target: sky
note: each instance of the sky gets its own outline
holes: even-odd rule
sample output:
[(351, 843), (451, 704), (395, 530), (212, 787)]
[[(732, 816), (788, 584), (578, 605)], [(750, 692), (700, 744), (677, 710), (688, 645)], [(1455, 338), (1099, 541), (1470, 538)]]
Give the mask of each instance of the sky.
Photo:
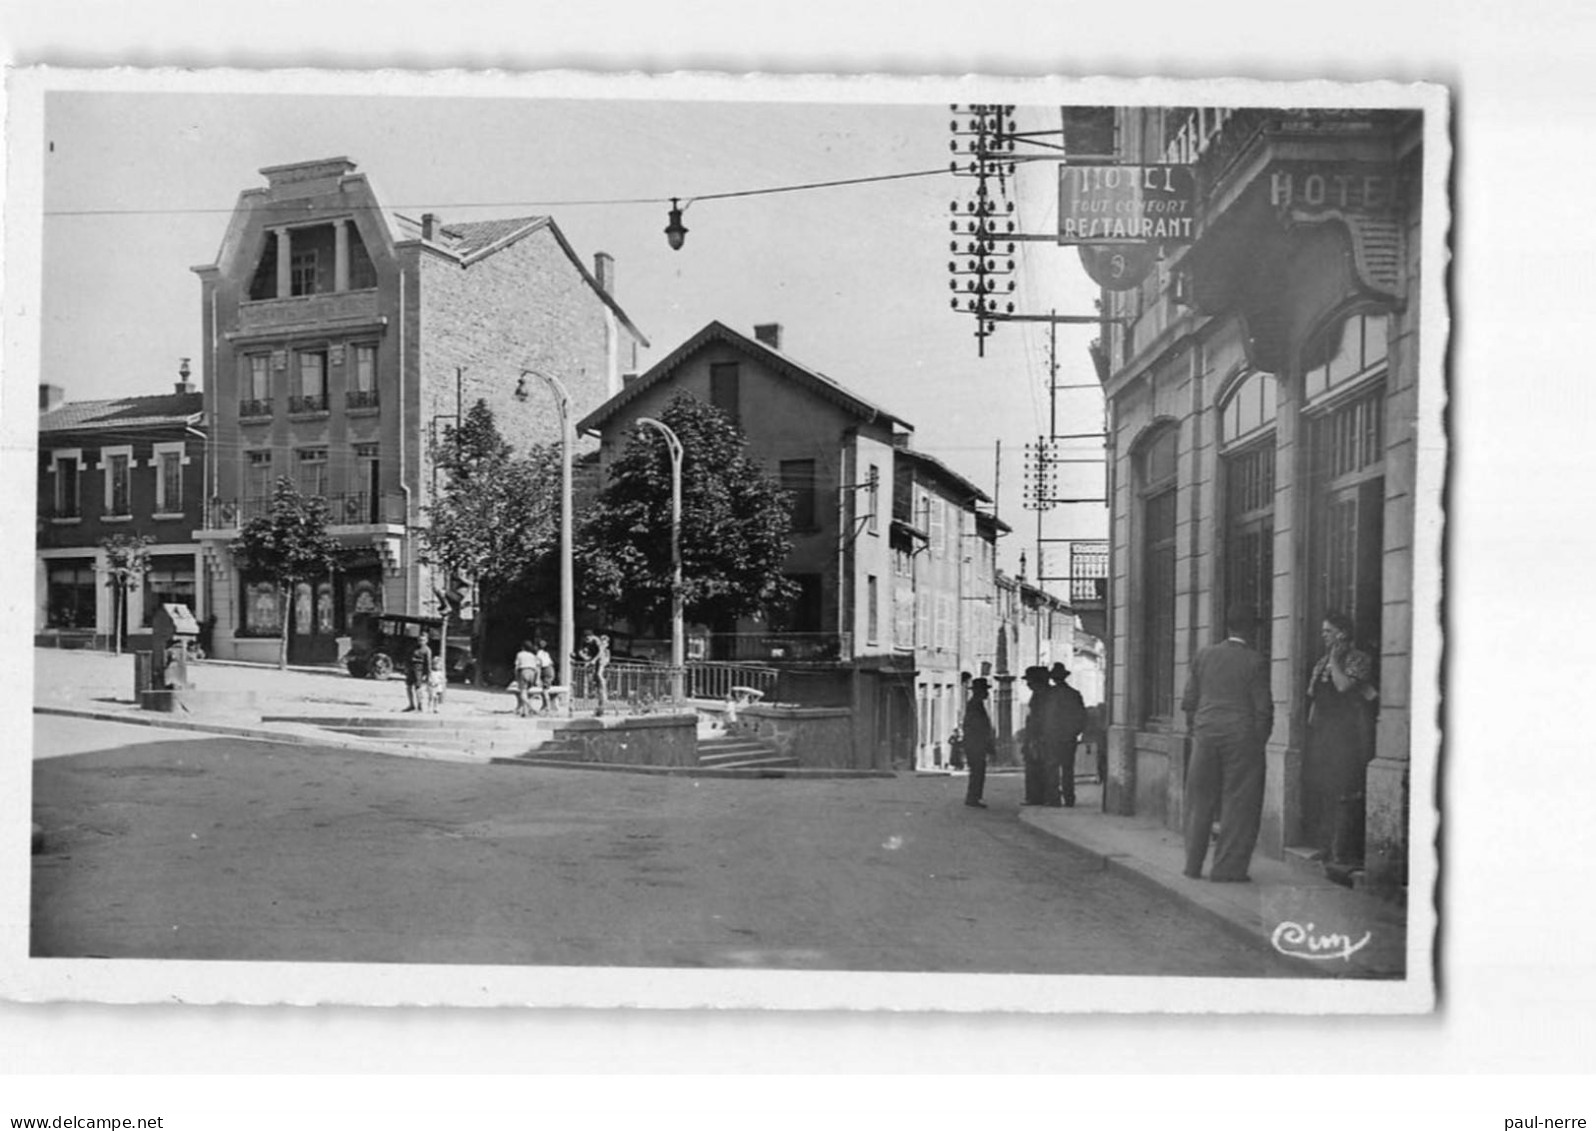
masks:
[[(948, 176), (950, 103), (866, 101), (840, 85), (821, 102), (776, 97), (704, 100), (698, 87), (653, 85), (643, 97), (560, 98), (248, 93), (56, 91), (45, 102), (41, 376), (75, 400), (170, 391), (182, 356), (200, 368), (200, 283), (190, 268), (213, 261), (238, 193), (264, 184), (262, 167), (333, 156), (353, 159), (386, 206), (413, 215), (433, 210), (447, 222), (549, 214), (588, 264), (597, 250), (615, 256), (618, 301), (650, 342), (644, 369), (714, 319), (748, 334), (758, 322), (782, 323), (784, 352), (915, 425), (914, 443), (998, 498), (1000, 516), (1015, 529), (1001, 547), (1000, 565), (1017, 573), (1022, 550), (1035, 577), (1036, 512), (1022, 509), (1022, 447), (1048, 428), (1049, 349), (1056, 349), (1059, 385), (1087, 385), (1057, 392), (1059, 432), (1100, 431), (1103, 409), (1086, 347), (1096, 328), (1060, 327), (1054, 345), (1044, 324), (1001, 324), (979, 356), (972, 318), (949, 310), (950, 204), (971, 198), (973, 181)], [(1018, 248), (1015, 298), (1020, 312), (1092, 314), (1096, 293), (1072, 248), (1027, 241)], [(1044, 233), (1056, 228), (1056, 165), (1044, 161), (1022, 169), (1013, 189), (1021, 231)], [(1107, 511), (1098, 504), (1055, 508), (1044, 516), (1045, 538), (1103, 537)], [(1064, 466), (1060, 495), (1101, 498), (1101, 463)], [(698, 197), (931, 170), (937, 175), (717, 199)], [(686, 245), (673, 252), (662, 235), (671, 196), (686, 201)], [(1021, 107), (1021, 129), (1057, 129), (1057, 106)], [(1101, 454), (1096, 444), (1071, 442), (1070, 455)], [(1061, 555), (1045, 572), (1064, 572)]]

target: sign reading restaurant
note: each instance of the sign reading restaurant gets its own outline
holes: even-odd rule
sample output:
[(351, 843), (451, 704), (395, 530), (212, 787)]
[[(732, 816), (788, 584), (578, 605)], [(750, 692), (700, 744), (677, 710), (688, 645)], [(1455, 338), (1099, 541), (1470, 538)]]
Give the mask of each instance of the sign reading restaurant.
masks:
[(1180, 165), (1060, 165), (1059, 220), (1059, 244), (1091, 244), (1141, 242), (1188, 243), (1195, 238), (1196, 186), (1192, 168)]

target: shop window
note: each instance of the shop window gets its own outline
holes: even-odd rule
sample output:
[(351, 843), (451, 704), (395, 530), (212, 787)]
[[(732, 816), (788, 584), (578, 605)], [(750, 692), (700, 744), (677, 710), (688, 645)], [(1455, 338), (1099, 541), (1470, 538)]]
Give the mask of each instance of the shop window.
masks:
[(144, 626), (152, 624), (155, 610), (162, 604), (180, 604), (189, 608), (191, 612), (197, 612), (194, 559), (189, 555), (155, 555), (150, 558), (150, 568), (144, 582)]
[(96, 627), (97, 575), (91, 559), (50, 561), (47, 567), (47, 593), (46, 626), (52, 629), (91, 629)]
[(1168, 427), (1149, 443), (1141, 457), (1142, 550), (1141, 559), (1142, 619), (1141, 714), (1144, 721), (1170, 719), (1174, 709), (1175, 651), (1177, 489), (1176, 466), (1179, 433), (1176, 427)]
[(275, 636), (280, 634), (282, 629), (282, 614), (280, 596), (277, 586), (270, 580), (246, 580), (242, 583), (244, 590), (242, 608), (243, 615), (241, 629), (245, 635), (262, 636)]

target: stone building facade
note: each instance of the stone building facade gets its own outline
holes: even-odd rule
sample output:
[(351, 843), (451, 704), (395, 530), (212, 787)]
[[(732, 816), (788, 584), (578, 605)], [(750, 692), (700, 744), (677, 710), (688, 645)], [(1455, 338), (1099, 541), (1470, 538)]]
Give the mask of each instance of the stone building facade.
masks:
[[(576, 417), (615, 393), (646, 342), (613, 298), (614, 262), (601, 252), (589, 270), (548, 216), (449, 224), (431, 213), (417, 219), (389, 212), (352, 161), (338, 158), (263, 168), (266, 185), (241, 192), (214, 262), (200, 267), (205, 409), (210, 431), (210, 496), (202, 532), (208, 605), (217, 615), (216, 650), (221, 657), (269, 659), (284, 616), (290, 617), (290, 658), (301, 663), (333, 660), (357, 613), (434, 613), (436, 582), (421, 559), (419, 535), (435, 488), (434, 450), (447, 428), (480, 399), (488, 402), (504, 435), (518, 448), (559, 439), (559, 414), (544, 373), (564, 382)], [(300, 586), (288, 610), (279, 608), (269, 586), (238, 574), (228, 548), (241, 524), (266, 508), (274, 480), (285, 475), (327, 502), (346, 555), (333, 575)]]
[(1406, 879), (1414, 620), (1437, 615), (1414, 605), (1420, 286), (1420, 232), (1424, 154), (1422, 113), (1407, 110), (1293, 111), (1137, 107), (1117, 114), (1118, 155), (1127, 164), (1184, 164), (1196, 173), (1195, 239), (1167, 247), (1137, 286), (1104, 288), (1105, 335), (1094, 351), (1110, 412), (1109, 773), (1105, 802), (1111, 812), (1154, 814), (1179, 827), (1189, 741), (1179, 704), (1188, 662), (1199, 648), (1223, 636), (1224, 609), (1245, 600), (1263, 613), (1259, 645), (1271, 660), (1276, 714), (1268, 761), (1261, 852), (1308, 862), (1308, 816), (1319, 803), (1304, 765), (1309, 681), (1326, 612), (1339, 611), (1354, 620), (1358, 645), (1376, 658), (1378, 693), (1366, 780), (1364, 865), (1357, 882), (1398, 891)]
[(781, 326), (759, 325), (751, 337), (713, 321), (581, 422), (579, 428), (600, 438), (600, 470), (618, 454), (638, 417), (655, 416), (682, 391), (722, 409), (742, 429), (750, 451), (793, 495), (794, 530), (785, 570), (801, 594), (788, 624), (780, 628), (748, 620), (720, 628), (707, 652), (713, 659), (754, 661), (833, 672), (847, 685), (846, 704), (852, 708), (852, 764), (861, 767), (928, 767), (941, 764), (960, 709), (960, 675), (996, 651), (993, 613), (983, 621), (970, 599), (995, 593), (995, 539), (1003, 525), (976, 510), (989, 497), (941, 462), (910, 447), (913, 426), (795, 359), (781, 348)]

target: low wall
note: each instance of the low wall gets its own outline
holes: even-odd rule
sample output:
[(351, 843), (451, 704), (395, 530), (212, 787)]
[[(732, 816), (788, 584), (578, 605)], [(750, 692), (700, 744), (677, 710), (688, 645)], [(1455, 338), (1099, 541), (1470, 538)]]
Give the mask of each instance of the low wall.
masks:
[(754, 735), (775, 747), (781, 755), (795, 759), (801, 767), (859, 769), (871, 768), (868, 764), (858, 765), (853, 745), (852, 709), (833, 707), (794, 707), (775, 704), (757, 704), (738, 708), (736, 730)]
[(696, 713), (577, 719), (554, 726), (551, 741), (573, 748), (572, 754), (560, 756), (566, 760), (610, 764), (692, 767), (698, 765)]

